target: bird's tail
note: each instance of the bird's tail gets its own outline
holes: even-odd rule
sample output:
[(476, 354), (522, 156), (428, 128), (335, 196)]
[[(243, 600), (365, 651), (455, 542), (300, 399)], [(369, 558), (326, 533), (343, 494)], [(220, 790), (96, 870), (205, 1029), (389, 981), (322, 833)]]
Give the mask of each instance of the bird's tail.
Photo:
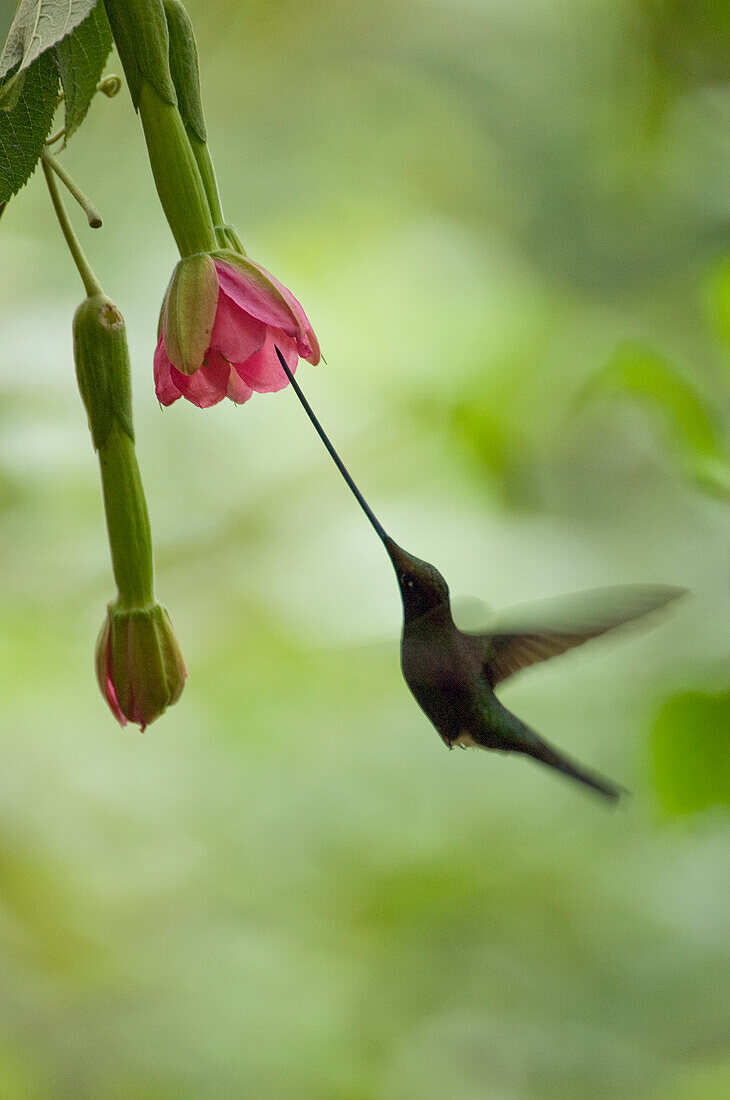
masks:
[(615, 802), (622, 792), (622, 788), (608, 780), (580, 766), (558, 752), (531, 731), (532, 737), (529, 744), (522, 744), (519, 750), (539, 761), (588, 786), (597, 792)]

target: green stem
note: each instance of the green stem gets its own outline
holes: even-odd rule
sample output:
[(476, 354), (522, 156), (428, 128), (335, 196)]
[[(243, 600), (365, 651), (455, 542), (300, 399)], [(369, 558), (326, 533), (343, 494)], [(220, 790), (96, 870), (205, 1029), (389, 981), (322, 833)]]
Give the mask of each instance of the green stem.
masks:
[(202, 181), (219, 248), (231, 248), (245, 257), (245, 251), (234, 229), (226, 221), (223, 213), (215, 171), (206, 141), (202, 141), (189, 126), (185, 125), (186, 132)]
[(64, 126), (53, 135), (47, 138), (45, 142), (46, 150), (66, 135), (66, 130)]
[(58, 186), (46, 158), (41, 158), (41, 164), (57, 218), (68, 247), (83, 283), (88, 297), (98, 294), (103, 294), (102, 289), (87, 260), (69, 220), (59, 192)]
[(225, 221), (222, 209), (219, 191), (213, 165), (206, 142), (201, 141), (192, 131), (190, 127), (186, 127), (187, 136), (199, 171), (205, 192), (208, 205), (213, 222), (215, 226), (223, 225)]
[[(100, 228), (102, 224), (101, 216), (98, 210), (82, 191), (49, 150), (45, 148), (41, 155), (43, 160), (55, 173), (84, 211), (91, 228)], [(55, 140), (66, 131), (61, 131), (51, 140)]]
[(204, 185), (177, 107), (165, 102), (148, 81), (143, 80), (140, 88), (139, 110), (156, 188), (168, 222), (182, 257), (216, 249), (217, 243)]
[(99, 453), (103, 493), (113, 570), (119, 593), (119, 606), (126, 608), (143, 608), (154, 602), (154, 583), (151, 528), (134, 445), (128, 435), (117, 429), (113, 429)]

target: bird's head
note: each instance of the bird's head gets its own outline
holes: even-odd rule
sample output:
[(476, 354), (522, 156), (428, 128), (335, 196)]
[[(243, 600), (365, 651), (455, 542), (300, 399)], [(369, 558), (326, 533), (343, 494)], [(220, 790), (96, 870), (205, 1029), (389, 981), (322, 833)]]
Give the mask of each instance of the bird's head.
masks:
[(409, 554), (388, 538), (385, 545), (395, 569), (401, 593), (406, 621), (411, 622), (441, 607), (449, 608), (449, 590), (445, 579), (433, 565)]

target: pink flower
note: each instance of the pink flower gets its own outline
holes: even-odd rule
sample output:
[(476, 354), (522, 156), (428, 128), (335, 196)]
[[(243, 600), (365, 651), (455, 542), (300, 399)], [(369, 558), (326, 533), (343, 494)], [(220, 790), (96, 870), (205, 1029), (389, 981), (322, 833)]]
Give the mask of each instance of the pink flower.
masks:
[(175, 270), (162, 307), (154, 367), (155, 387), (159, 401), (166, 407), (182, 396), (200, 408), (211, 407), (227, 396), (237, 404), (245, 403), (254, 392), (265, 393), (281, 390), (288, 381), (275, 353), (278, 346), (293, 373), (300, 356), (315, 365), (320, 359), (319, 344), (303, 309), (292, 293), (255, 262), (228, 250), (209, 255), (201, 253), (181, 260)]

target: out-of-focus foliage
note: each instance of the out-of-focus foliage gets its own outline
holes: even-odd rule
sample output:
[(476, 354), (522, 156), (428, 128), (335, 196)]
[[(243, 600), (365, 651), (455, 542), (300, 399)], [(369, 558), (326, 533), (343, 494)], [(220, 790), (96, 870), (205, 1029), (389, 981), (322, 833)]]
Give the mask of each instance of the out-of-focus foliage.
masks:
[(592, 380), (589, 392), (624, 395), (638, 399), (665, 423), (667, 436), (679, 463), (703, 490), (730, 502), (730, 450), (724, 438), (715, 407), (702, 400), (688, 382), (659, 357), (641, 346), (621, 348), (609, 365)]
[(710, 303), (711, 311), (721, 334), (728, 347), (730, 348), (730, 260), (726, 260), (710, 280)]
[[(688, 585), (694, 596), (652, 631), (585, 647), (505, 685), (504, 701), (551, 740), (633, 791), (615, 814), (528, 761), (445, 750), (403, 686), (398, 667), (399, 603), (391, 567), (289, 392), (211, 411), (156, 406), (150, 373), (159, 306), (175, 260), (127, 94), (96, 103), (63, 160), (105, 214), (102, 233), (81, 232), (101, 280), (128, 317), (140, 458), (157, 542), (157, 593), (170, 609), (191, 675), (182, 702), (143, 736), (117, 729), (94, 685), (92, 643), (111, 588), (95, 463), (71, 366), (71, 315), (81, 296), (38, 178), (10, 203), (0, 223), (0, 745), (0, 1094), (26, 1098), (210, 1100), (231, 1096), (407, 1100), (720, 1098), (728, 1087), (728, 822), (722, 807), (689, 792), (711, 731), (696, 732), (702, 711), (727, 691), (728, 505), (693, 475), (708, 439), (726, 447), (730, 359), (722, 277), (730, 244), (730, 92), (720, 23), (724, 6), (654, 3), (571, 0), (275, 0), (190, 0), (201, 53), (206, 118), (226, 211), (249, 251), (295, 290), (313, 321), (328, 363), (297, 376), (374, 508), (398, 542), (442, 568), (456, 593), (471, 592), (495, 608), (596, 585), (650, 581)], [(660, 364), (651, 401), (583, 399), (627, 346)], [(652, 728), (658, 713), (671, 718), (661, 779)], [(689, 691), (704, 696), (698, 707), (666, 702)]]
[(730, 693), (710, 694), (695, 691), (674, 696), (662, 707), (654, 726), (652, 747), (654, 771), (658, 792), (663, 805), (669, 813), (686, 814), (718, 805), (730, 808)]

